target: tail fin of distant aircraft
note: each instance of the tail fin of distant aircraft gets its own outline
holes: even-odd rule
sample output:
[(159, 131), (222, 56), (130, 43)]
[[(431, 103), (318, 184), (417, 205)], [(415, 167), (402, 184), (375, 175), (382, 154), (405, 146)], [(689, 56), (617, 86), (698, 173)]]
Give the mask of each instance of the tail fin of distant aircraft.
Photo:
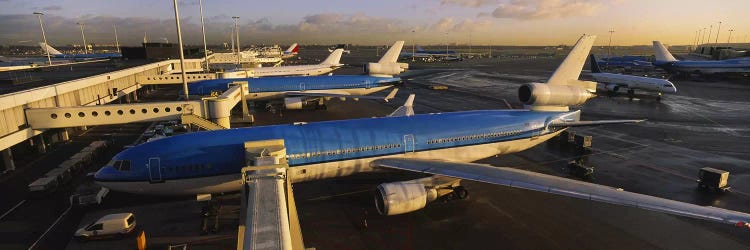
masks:
[(594, 35), (583, 35), (577, 42), (575, 46), (545, 84), (541, 83), (530, 83), (522, 85), (519, 89), (519, 100), (529, 109), (541, 111), (568, 111), (570, 106), (577, 105), (581, 105), (591, 98), (593, 98), (596, 91), (596, 82), (578, 80), (591, 48), (596, 38)]
[(656, 61), (669, 62), (678, 61), (668, 50), (660, 41), (653, 41), (653, 44), (655, 52), (655, 59)]
[(401, 53), (402, 48), (404, 44), (404, 41), (396, 41), (378, 62), (379, 63), (393, 63), (397, 62), (399, 54)]
[(419, 52), (424, 51), (424, 50), (421, 46), (417, 45), (414, 47), (416, 47), (416, 51)]
[(298, 45), (297, 43), (293, 43), (285, 52), (285, 54), (299, 53), (298, 52), (299, 50)]
[(601, 73), (599, 66), (594, 54), (590, 54), (590, 61), (591, 73)]
[(43, 53), (45, 53), (45, 55), (48, 51), (50, 55), (57, 55), (62, 54), (61, 52), (55, 49), (47, 44), (40, 42), (39, 45), (42, 49)]
[(322, 62), (321, 63), (321, 64), (326, 65), (340, 65), (340, 59), (342, 55), (343, 51), (343, 49), (336, 49)]

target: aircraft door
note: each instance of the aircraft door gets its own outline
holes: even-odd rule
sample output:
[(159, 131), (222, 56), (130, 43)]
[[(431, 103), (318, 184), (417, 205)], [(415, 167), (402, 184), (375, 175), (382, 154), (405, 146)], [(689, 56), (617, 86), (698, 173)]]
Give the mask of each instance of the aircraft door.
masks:
[(415, 145), (414, 136), (411, 134), (407, 134), (409, 135), (404, 135), (403, 141), (404, 143), (404, 149), (405, 153), (413, 153), (415, 150)]
[(162, 182), (163, 182), (161, 170), (160, 165), (160, 158), (149, 158), (149, 162), (148, 165), (150, 181), (151, 183)]
[(299, 85), (299, 90), (301, 91), (305, 91), (305, 84), (304, 82), (300, 82)]
[(365, 79), (364, 84), (366, 89), (368, 89), (372, 87), (372, 81), (366, 80)]

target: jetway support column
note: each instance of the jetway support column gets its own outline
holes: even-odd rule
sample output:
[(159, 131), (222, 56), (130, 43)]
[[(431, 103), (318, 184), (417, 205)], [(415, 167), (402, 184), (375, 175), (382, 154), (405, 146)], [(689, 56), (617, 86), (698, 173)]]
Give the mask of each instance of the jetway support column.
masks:
[(35, 143), (36, 143), (37, 148), (38, 152), (43, 154), (46, 153), (46, 143), (44, 139), (44, 134), (41, 134), (36, 137), (37, 138)]
[(15, 167), (12, 154), (11, 148), (7, 148), (4, 150), (2, 150), (2, 155), (6, 171), (11, 171), (15, 170)]
[(70, 138), (68, 128), (62, 128), (60, 132), (59, 133), (59, 138), (61, 142), (66, 142), (70, 140)]
[(136, 90), (132, 92), (133, 97), (133, 101), (137, 101), (136, 102), (138, 101), (138, 96), (137, 94), (138, 90)]

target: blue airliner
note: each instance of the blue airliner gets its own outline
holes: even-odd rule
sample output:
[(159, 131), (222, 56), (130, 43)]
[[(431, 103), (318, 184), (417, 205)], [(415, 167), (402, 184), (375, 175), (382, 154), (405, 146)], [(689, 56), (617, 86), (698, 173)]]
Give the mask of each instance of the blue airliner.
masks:
[(750, 58), (741, 58), (716, 61), (681, 61), (676, 59), (660, 41), (653, 41), (653, 45), (655, 50), (655, 58), (654, 65), (662, 68), (671, 73), (681, 73), (705, 75), (724, 73), (750, 73)]
[(414, 96), (410, 96), (404, 105), (387, 117), (244, 128), (199, 132), (170, 137), (142, 144), (122, 151), (95, 174), (95, 181), (113, 190), (140, 194), (165, 195), (221, 193), (240, 190), (241, 168), (257, 163), (246, 162), (245, 142), (283, 141), (284, 152), (275, 159), (289, 165), (286, 174), (287, 181), (296, 182), (325, 179), (384, 169), (411, 171), (432, 174), (432, 176), (411, 181), (384, 183), (377, 187), (375, 203), (380, 213), (390, 215), (406, 213), (423, 208), (426, 203), (451, 193), (464, 198), (467, 191), (459, 185), (460, 179), (472, 180), (660, 211), (739, 225), (750, 220), (750, 214), (710, 207), (705, 207), (628, 192), (604, 186), (520, 170), (466, 163), (493, 156), (518, 152), (535, 146), (557, 135), (568, 127), (639, 122), (636, 120), (580, 121), (580, 111), (570, 111), (569, 106), (581, 105), (594, 96), (596, 82), (577, 80), (596, 36), (584, 35), (546, 83), (528, 83), (519, 87), (519, 99), (529, 109), (519, 110), (487, 110), (415, 115), (412, 108)]
[(608, 68), (613, 67), (617, 68), (636, 69), (644, 69), (653, 68), (654, 65), (644, 56), (622, 56), (618, 57), (614, 57), (602, 58), (597, 59), (598, 65), (601, 67)]
[(384, 98), (380, 97), (366, 96), (391, 87), (395, 84), (401, 82), (401, 78), (392, 76), (403, 72), (409, 65), (396, 62), (398, 53), (403, 48), (403, 41), (397, 41), (377, 63), (368, 63), (366, 68), (370, 75), (345, 75), (311, 76), (273, 77), (249, 78), (236, 78), (205, 80), (192, 83), (187, 87), (190, 95), (208, 95), (215, 91), (222, 92), (227, 90), (232, 82), (247, 81), (249, 91), (246, 95), (249, 101), (282, 100), (285, 109), (301, 109), (303, 104), (316, 103), (320, 106), (326, 98), (381, 99), (389, 100), (395, 93)]

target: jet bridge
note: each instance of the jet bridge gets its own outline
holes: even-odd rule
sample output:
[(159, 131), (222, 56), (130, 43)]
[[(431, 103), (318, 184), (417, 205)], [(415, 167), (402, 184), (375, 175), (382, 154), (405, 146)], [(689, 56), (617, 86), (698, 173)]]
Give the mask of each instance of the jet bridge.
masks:
[(285, 159), (286, 151), (283, 139), (269, 140), (245, 142), (246, 161), (247, 167), (242, 169), (242, 176), (241, 215), (238, 236), (237, 249), (304, 249), (304, 245), (291, 183), (287, 177), (289, 167)]
[[(235, 82), (231, 88), (218, 97), (208, 97), (193, 101), (180, 101), (102, 105), (47, 108), (29, 108), (25, 110), (27, 121), (30, 127), (36, 130), (43, 129), (98, 125), (175, 120), (185, 118), (192, 123), (207, 129), (230, 128), (231, 109), (242, 100), (243, 106), (243, 114), (249, 118), (249, 110), (245, 101), (245, 96), (240, 93), (247, 88), (247, 82)], [(217, 126), (206, 124), (212, 122), (218, 124)]]

